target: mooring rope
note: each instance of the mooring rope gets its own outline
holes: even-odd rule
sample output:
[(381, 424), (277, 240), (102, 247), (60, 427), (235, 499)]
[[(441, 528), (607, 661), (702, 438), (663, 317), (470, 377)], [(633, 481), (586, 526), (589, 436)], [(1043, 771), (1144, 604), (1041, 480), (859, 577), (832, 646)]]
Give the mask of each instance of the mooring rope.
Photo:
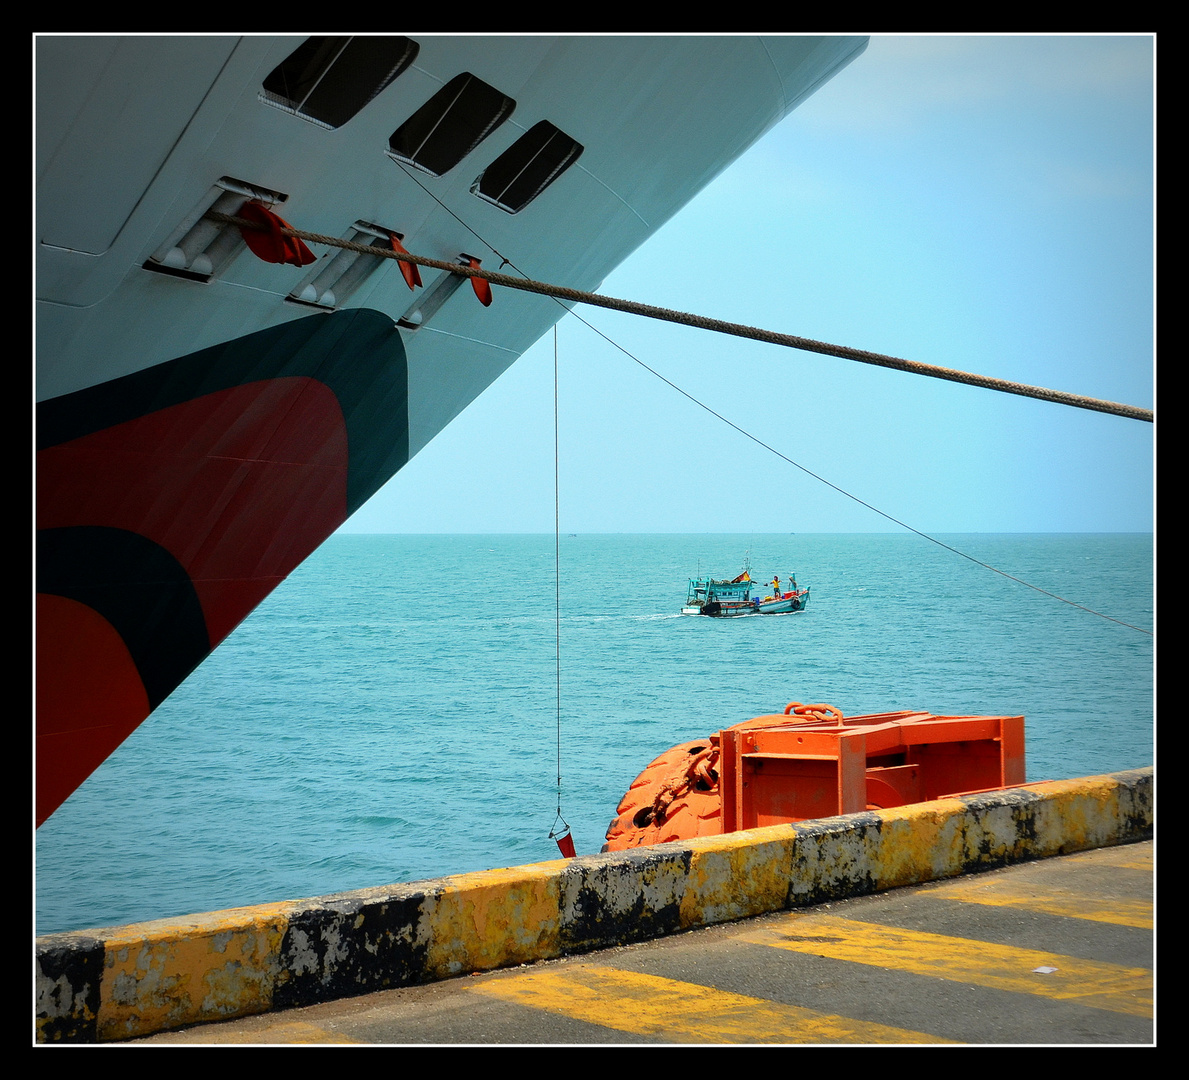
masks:
[[(364, 254), (410, 262), (469, 277), (481, 277), (493, 283), (550, 296), (560, 302), (567, 299), (603, 307), (658, 317), (675, 316), (667, 320), (706, 328), (733, 327), (745, 332), (737, 335), (805, 349), (805, 339), (725, 323), (574, 290), (481, 270), (468, 265), (440, 261), (290, 228), (282, 228), (283, 234)], [(849, 492), (778, 451), (669, 380), (573, 311), (569, 312), (586, 326), (677, 392), (763, 448), (822, 483), (912, 533), (990, 571), (1058, 601), (1149, 636), (1155, 633), (1062, 597), (990, 565), (906, 523)], [(817, 351), (858, 359), (873, 357), (869, 362), (930, 375), (1065, 404), (1152, 422), (1153, 411), (954, 371), (810, 341)], [(560, 812), (560, 548), (557, 446), (557, 350), (555, 325), (555, 402), (555, 557), (557, 578), (558, 748), (558, 820), (562, 822), (561, 836), (570, 831)], [(245, 228), (263, 229), (262, 224), (209, 210), (206, 219)], [(550, 836), (560, 839), (556, 825)]]
[[(1154, 423), (1154, 410), (962, 371), (744, 325), (503, 274), (452, 262), (443, 261), (286, 227), (280, 233), (302, 240), (441, 270), (462, 276), (483, 279), (495, 285), (553, 297), (563, 301), (586, 304), (729, 335), (893, 369), (1087, 410), (1096, 411)], [(249, 229), (264, 229), (262, 225), (231, 215), (209, 211), (206, 219)]]

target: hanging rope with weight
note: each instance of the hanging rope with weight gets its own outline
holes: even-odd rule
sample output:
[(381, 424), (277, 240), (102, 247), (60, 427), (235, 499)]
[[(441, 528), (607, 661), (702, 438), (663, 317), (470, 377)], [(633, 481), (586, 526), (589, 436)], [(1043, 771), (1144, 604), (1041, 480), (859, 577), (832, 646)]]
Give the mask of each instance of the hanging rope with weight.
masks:
[(561, 766), (561, 727), (560, 576), (559, 421), (558, 398), (558, 331), (555, 323), (553, 328), (554, 346), (554, 413), (555, 499), (555, 656), (556, 678), (557, 742), (557, 811), (554, 823), (549, 835), (555, 841), (564, 858), (574, 858), (576, 853), (570, 827), (562, 815), (561, 802), (562, 783)]

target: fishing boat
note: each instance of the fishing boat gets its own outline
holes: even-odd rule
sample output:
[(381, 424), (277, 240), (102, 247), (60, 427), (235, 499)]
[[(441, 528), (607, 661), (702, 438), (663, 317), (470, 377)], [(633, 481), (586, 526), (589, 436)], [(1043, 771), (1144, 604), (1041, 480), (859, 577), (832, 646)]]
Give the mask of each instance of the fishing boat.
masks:
[[(473, 273), (495, 269), (588, 292), (741, 153), (867, 47), (862, 37), (138, 36), (42, 35), (35, 40), (36, 166), (36, 821), (41, 824), (279, 583), (554, 324), (568, 308), (548, 295), (492, 287)], [(422, 273), (409, 255), (435, 260)]]
[[(799, 589), (793, 575), (788, 575), (787, 589), (782, 589), (778, 576), (765, 586), (752, 580), (749, 569), (745, 569), (739, 576), (729, 581), (698, 577), (689, 579), (686, 602), (682, 609), (682, 614), (715, 617), (727, 617), (760, 614), (782, 614), (803, 610), (808, 604), (810, 588)], [(760, 595), (769, 587), (772, 591), (766, 595)]]

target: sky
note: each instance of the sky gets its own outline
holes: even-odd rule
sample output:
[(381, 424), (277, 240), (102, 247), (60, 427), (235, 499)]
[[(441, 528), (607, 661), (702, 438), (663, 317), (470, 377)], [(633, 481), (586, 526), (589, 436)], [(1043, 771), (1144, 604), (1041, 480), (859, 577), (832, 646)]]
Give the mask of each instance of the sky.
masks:
[[(1149, 36), (873, 36), (867, 50), (728, 169), (604, 281), (604, 294), (918, 361), (1148, 408), (1154, 406), (1154, 39)], [(562, 533), (817, 532), (1146, 532), (1154, 530), (1154, 425), (581, 306), (558, 326), (558, 522)], [(550, 331), (339, 530), (373, 533), (521, 533), (554, 531), (554, 338)], [(724, 416), (767, 448), (719, 420), (690, 397)]]

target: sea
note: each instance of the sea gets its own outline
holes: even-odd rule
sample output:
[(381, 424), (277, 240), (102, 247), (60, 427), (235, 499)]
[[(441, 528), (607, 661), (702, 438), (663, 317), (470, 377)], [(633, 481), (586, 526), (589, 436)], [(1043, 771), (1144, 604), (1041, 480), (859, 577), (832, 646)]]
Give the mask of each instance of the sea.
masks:
[[(832, 704), (850, 715), (914, 708), (942, 714), (1025, 715), (1028, 780), (1064, 779), (1154, 764), (1154, 547), (1152, 534), (965, 534), (926, 538), (904, 533), (739, 535), (334, 535), (273, 593), (37, 832), (34, 840), (36, 933), (92, 928), (307, 897), (559, 858), (552, 834), (569, 827), (579, 855), (597, 853), (621, 797), (644, 765), (669, 747), (796, 702)], [(691, 576), (735, 577), (747, 564), (758, 581), (794, 578), (812, 597), (803, 612), (718, 619), (680, 614)]]

